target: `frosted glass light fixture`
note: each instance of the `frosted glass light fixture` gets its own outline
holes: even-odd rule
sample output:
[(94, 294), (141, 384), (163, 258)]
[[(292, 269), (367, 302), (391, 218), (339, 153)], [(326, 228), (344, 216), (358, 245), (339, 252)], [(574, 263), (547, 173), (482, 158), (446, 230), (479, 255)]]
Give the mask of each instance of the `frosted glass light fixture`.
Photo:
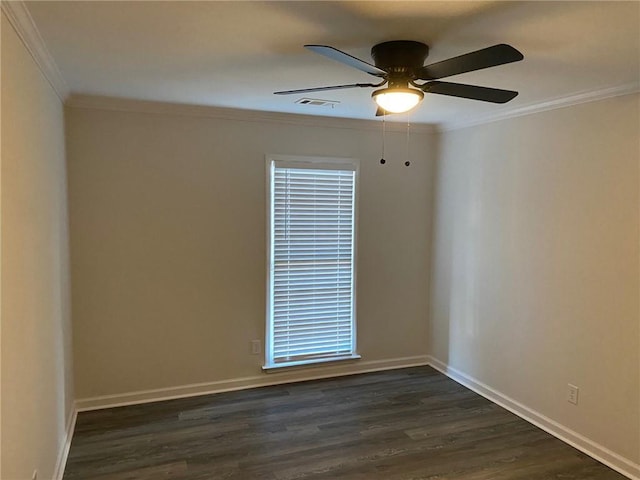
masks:
[(377, 90), (372, 93), (372, 97), (378, 105), (380, 107), (390, 113), (401, 113), (406, 112), (412, 109), (423, 99), (424, 93), (420, 90), (409, 88), (392, 88), (394, 87)]

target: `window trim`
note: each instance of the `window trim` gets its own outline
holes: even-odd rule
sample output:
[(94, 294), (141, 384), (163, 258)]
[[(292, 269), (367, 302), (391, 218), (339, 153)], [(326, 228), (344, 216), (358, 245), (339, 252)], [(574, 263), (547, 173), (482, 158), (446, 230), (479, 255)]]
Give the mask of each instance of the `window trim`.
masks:
[[(311, 366), (360, 359), (361, 357), (357, 352), (357, 261), (358, 227), (359, 170), (360, 164), (359, 159), (344, 157), (330, 157), (266, 154), (265, 159), (266, 201), (266, 307), (264, 354), (264, 363), (262, 368), (265, 372), (295, 367)], [(351, 339), (352, 349), (351, 354), (340, 356), (317, 359), (299, 360), (288, 362), (272, 363), (272, 324), (271, 320), (273, 313), (272, 299), (273, 295), (272, 273), (273, 243), (273, 219), (271, 213), (274, 200), (274, 193), (271, 185), (272, 171), (276, 163), (283, 163), (294, 168), (296, 164), (308, 167), (311, 163), (315, 168), (342, 166), (347, 166), (354, 170), (353, 236), (352, 263), (353, 267), (352, 280), (352, 326)]]

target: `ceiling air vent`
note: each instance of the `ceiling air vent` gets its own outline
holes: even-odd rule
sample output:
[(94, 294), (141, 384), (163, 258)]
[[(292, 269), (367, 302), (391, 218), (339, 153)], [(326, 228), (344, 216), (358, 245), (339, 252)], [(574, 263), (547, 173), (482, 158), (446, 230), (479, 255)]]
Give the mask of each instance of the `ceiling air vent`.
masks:
[(312, 106), (328, 107), (332, 107), (341, 102), (331, 100), (327, 100), (307, 98), (303, 98), (295, 101), (296, 104)]

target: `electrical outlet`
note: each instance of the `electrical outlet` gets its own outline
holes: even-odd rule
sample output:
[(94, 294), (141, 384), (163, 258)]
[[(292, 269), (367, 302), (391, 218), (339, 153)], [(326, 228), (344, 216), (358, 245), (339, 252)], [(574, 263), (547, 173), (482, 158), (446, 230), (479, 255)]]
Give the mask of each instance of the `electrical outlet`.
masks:
[(578, 403), (578, 397), (579, 389), (576, 385), (568, 384), (567, 389), (567, 401), (572, 404), (577, 405)]
[(261, 353), (261, 341), (259, 340), (252, 340), (251, 343), (251, 353), (255, 355)]
[(37, 480), (38, 475), (38, 471), (36, 470), (34, 470), (32, 476), (31, 480)]

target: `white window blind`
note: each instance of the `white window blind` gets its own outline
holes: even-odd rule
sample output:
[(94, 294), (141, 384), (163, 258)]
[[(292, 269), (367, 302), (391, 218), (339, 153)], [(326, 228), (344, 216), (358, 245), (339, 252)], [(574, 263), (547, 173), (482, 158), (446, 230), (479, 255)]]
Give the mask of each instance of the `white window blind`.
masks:
[(354, 267), (355, 209), (356, 168), (352, 162), (342, 163), (272, 161), (270, 172), (270, 246), (268, 334), (266, 367), (325, 361), (355, 356)]

